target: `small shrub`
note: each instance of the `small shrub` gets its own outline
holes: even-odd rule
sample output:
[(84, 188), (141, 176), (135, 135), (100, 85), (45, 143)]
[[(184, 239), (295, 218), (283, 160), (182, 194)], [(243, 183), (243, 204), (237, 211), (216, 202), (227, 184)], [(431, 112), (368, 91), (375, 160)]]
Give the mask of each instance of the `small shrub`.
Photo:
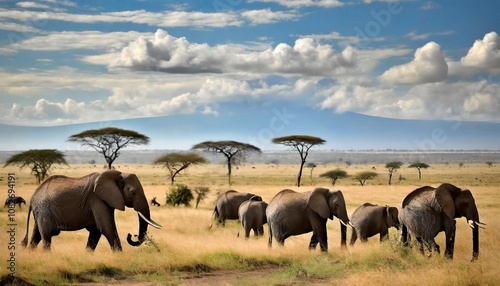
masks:
[(166, 204), (174, 206), (178, 206), (181, 204), (186, 205), (184, 206), (189, 206), (190, 202), (190, 201), (194, 199), (194, 197), (191, 190), (185, 185), (181, 184), (176, 184), (170, 188), (170, 192), (167, 196), (166, 200)]

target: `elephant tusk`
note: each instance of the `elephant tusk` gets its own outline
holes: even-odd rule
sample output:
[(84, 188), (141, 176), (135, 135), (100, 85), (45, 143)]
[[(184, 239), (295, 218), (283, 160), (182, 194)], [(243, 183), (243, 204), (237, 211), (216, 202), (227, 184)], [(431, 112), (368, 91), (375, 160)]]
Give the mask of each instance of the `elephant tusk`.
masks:
[(347, 225), (344, 221), (343, 223), (343, 220), (339, 219), (340, 223), (346, 227), (347, 227)]
[(154, 227), (161, 230), (162, 226), (153, 221), (146, 218), (141, 212), (137, 212), (139, 216), (143, 219), (149, 224)]
[(487, 225), (485, 223), (479, 222), (474, 221), (475, 224), (480, 228), (485, 229), (485, 227), (481, 225)]
[(349, 220), (348, 224), (353, 228), (355, 227)]
[(468, 220), (468, 223), (471, 228), (474, 229), (475, 226), (474, 225), (475, 222), (472, 220)]

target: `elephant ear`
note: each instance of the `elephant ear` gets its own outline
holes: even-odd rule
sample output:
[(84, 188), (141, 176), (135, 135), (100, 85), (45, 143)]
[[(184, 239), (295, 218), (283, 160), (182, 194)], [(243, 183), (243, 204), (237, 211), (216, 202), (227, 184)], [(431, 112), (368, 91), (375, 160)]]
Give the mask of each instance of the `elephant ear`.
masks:
[(312, 191), (310, 196), (308, 200), (308, 205), (313, 211), (317, 213), (323, 218), (327, 219), (331, 217), (330, 212), (330, 211), (327, 199), (329, 191), (328, 189), (322, 188), (316, 188), (316, 189)]
[(448, 184), (441, 184), (435, 191), (435, 197), (438, 203), (442, 210), (449, 218), (454, 219), (456, 214), (455, 199), (456, 194), (461, 190), (454, 185)]
[(393, 224), (392, 215), (391, 217), (390, 207), (387, 205), (386, 205), (383, 211), (383, 215), (385, 219), (387, 226), (389, 227)]
[(123, 180), (122, 173), (118, 171), (114, 170), (110, 170), (102, 173), (96, 178), (94, 185), (94, 192), (98, 198), (104, 201), (109, 205), (115, 209), (123, 211), (125, 210), (125, 205), (122, 188), (123, 188)]

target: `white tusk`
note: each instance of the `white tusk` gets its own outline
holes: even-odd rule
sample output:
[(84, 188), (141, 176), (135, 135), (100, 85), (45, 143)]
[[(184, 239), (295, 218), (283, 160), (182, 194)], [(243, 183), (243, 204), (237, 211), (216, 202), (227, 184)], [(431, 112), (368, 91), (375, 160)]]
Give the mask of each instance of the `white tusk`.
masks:
[(356, 227), (350, 222), (350, 220), (348, 224), (353, 228)]
[(143, 219), (149, 224), (154, 227), (161, 230), (162, 226), (153, 221), (148, 220), (141, 212), (137, 212), (139, 216)]
[(481, 225), (487, 225), (484, 223), (474, 221), (475, 224), (480, 228), (481, 228), (485, 229), (486, 228)]
[(343, 225), (347, 227), (347, 224), (345, 223), (340, 219), (339, 219), (342, 224)]
[(468, 223), (470, 227), (474, 229), (474, 221), (472, 220), (468, 220)]

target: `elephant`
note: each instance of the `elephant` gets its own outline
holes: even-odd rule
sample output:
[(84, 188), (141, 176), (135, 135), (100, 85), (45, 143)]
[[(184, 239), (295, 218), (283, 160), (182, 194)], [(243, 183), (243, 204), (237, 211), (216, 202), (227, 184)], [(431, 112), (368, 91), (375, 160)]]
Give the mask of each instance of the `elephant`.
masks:
[[(266, 210), (268, 204), (263, 201), (259, 201), (257, 197), (253, 196), (251, 199), (246, 201), (241, 204), (238, 211), (239, 217), (241, 224), (245, 231), (245, 238), (248, 239), (250, 234), (250, 230), (253, 230), (255, 236), (261, 236), (264, 234), (264, 230), (263, 225), (267, 223)], [(239, 231), (238, 234), (239, 237)]]
[(254, 200), (258, 201), (262, 201), (262, 197), (251, 193), (244, 193), (238, 192), (234, 190), (228, 190), (218, 196), (212, 217), (213, 217), (217, 220), (217, 224), (225, 226), (226, 220), (238, 220), (238, 210), (240, 206), (243, 202), (255, 197)]
[(290, 189), (285, 189), (277, 193), (270, 202), (267, 208), (266, 212), (269, 230), (269, 237), (268, 246), (271, 247), (273, 236), (280, 245), (284, 245), (284, 241), (290, 236), (304, 234), (312, 231), (313, 234), (310, 240), (309, 249), (315, 249), (319, 242), (321, 251), (328, 252), (328, 247), (326, 223), (329, 217), (332, 221), (335, 215), (340, 221), (341, 233), (341, 246), (346, 247), (347, 224), (350, 224), (343, 195), (341, 191), (331, 191), (325, 188), (315, 188), (314, 190), (302, 193), (296, 192)]
[(444, 231), (446, 236), (446, 248), (444, 256), (449, 259), (453, 259), (456, 228), (456, 223), (455, 218), (465, 217), (469, 225), (472, 229), (473, 244), (472, 261), (478, 260), (479, 251), (479, 228), (485, 224), (480, 222), (477, 207), (473, 196), (470, 190), (463, 190), (449, 183), (444, 183), (436, 188), (428, 186), (421, 187), (413, 191), (404, 198), (399, 216), (399, 219), (402, 225), (402, 235), (401, 240), (404, 246), (408, 246), (410, 232), (414, 235), (420, 246), (420, 252), (424, 254), (424, 245), (425, 243), (429, 251), (433, 250), (440, 254), (439, 248), (434, 239), (440, 231)]
[(350, 245), (354, 245), (355, 241), (357, 240), (358, 236), (362, 242), (366, 242), (368, 238), (380, 233), (380, 241), (383, 241), (388, 235), (388, 229), (391, 227), (395, 227), (398, 231), (400, 225), (398, 217), (399, 212), (397, 207), (389, 206), (380, 206), (369, 203), (365, 203), (355, 210), (351, 217), (351, 222), (353, 226), (350, 242)]
[(62, 231), (73, 231), (85, 228), (89, 233), (86, 247), (91, 251), (95, 250), (102, 234), (106, 237), (113, 251), (122, 251), (122, 246), (117, 232), (114, 215), (114, 209), (124, 211), (126, 206), (132, 208), (138, 213), (139, 225), (138, 241), (133, 241), (130, 232), (127, 237), (127, 242), (133, 246), (139, 246), (145, 241), (148, 224), (156, 228), (162, 228), (159, 224), (151, 220), (149, 206), (139, 179), (135, 174), (127, 174), (112, 169), (101, 173), (96, 172), (79, 178), (72, 178), (60, 175), (51, 176), (36, 189), (30, 201), (26, 233), (21, 245), (26, 247), (28, 243), (28, 234), (30, 213), (33, 212), (34, 226), (30, 244), (30, 248), (35, 248), (41, 240), (44, 249), (49, 250), (51, 246), (51, 239)]
[(23, 202), (26, 206), (26, 202), (23, 197), (18, 196), (10, 197), (10, 196), (6, 199), (4, 207), (8, 207), (13, 204), (14, 205), (13, 208), (17, 204), (21, 210), (21, 204), (23, 204)]

